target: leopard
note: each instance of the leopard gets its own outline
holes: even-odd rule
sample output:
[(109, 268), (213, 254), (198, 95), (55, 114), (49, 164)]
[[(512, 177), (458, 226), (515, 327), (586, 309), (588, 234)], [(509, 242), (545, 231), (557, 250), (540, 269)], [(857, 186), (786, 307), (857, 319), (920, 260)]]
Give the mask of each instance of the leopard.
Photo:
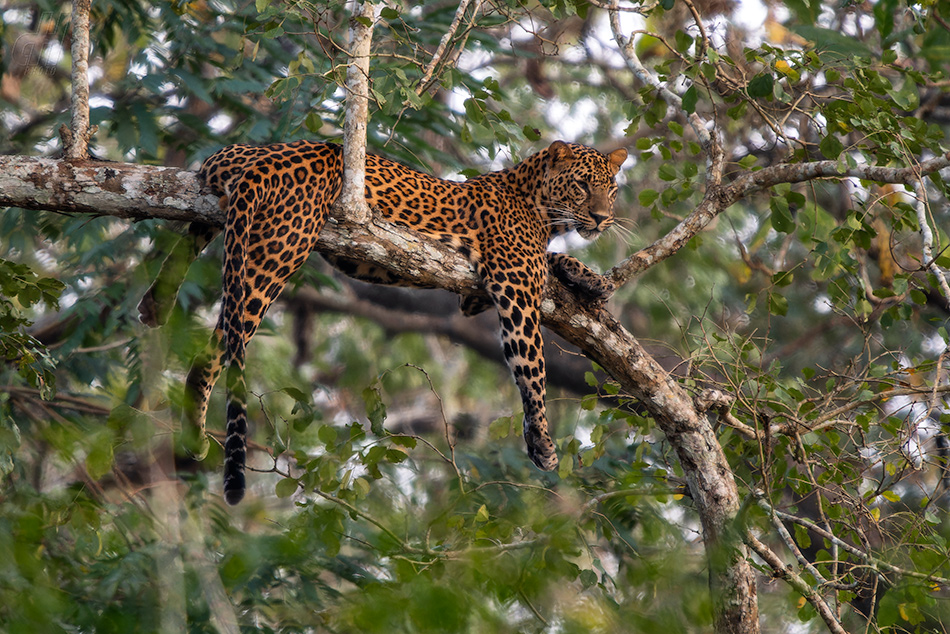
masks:
[[(369, 152), (365, 164), (365, 201), (374, 214), (425, 239), (448, 244), (470, 262), (483, 292), (462, 297), (461, 312), (470, 316), (494, 307), (499, 316), (501, 345), (523, 405), (523, 435), (529, 459), (542, 471), (556, 470), (559, 463), (545, 408), (546, 376), (541, 325), (541, 301), (550, 275), (593, 306), (600, 309), (615, 290), (613, 283), (572, 256), (548, 248), (553, 239), (574, 231), (587, 240), (595, 239), (614, 224), (614, 206), (618, 193), (616, 177), (629, 154), (623, 147), (606, 153), (580, 144), (556, 141), (513, 166), (460, 181), (442, 179)], [(245, 369), (246, 347), (292, 275), (307, 261), (343, 187), (343, 148), (335, 143), (301, 140), (267, 145), (235, 144), (217, 151), (203, 162), (198, 175), (225, 211), (222, 297), (219, 315), (207, 349), (196, 358), (186, 378), (183, 429), (197, 458), (203, 458), (210, 446), (204, 427), (212, 389), (223, 372), (227, 388), (223, 496), (233, 506), (245, 497), (248, 424)], [(380, 284), (416, 285), (390, 269), (353, 259), (324, 256), (345, 275)], [(168, 290), (161, 288), (161, 273), (139, 307), (145, 321), (160, 321), (157, 305), (167, 302)], [(194, 257), (214, 238), (219, 229), (196, 222), (182, 249)]]

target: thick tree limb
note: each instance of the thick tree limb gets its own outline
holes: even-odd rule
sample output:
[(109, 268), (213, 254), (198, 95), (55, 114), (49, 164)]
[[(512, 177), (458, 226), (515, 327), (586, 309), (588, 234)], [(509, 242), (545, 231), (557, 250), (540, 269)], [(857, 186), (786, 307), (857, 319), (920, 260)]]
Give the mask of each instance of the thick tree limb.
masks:
[[(542, 323), (578, 347), (621, 383), (622, 389), (640, 399), (676, 451), (703, 526), (710, 568), (710, 581), (716, 603), (717, 632), (757, 632), (757, 610), (754, 574), (741, 549), (740, 531), (731, 529), (739, 506), (737, 489), (728, 463), (708, 419), (699, 413), (687, 393), (607, 311), (590, 309), (552, 279), (542, 303)], [(212, 196), (204, 196), (193, 173), (176, 169), (92, 161), (77, 163), (19, 157), (0, 157), (0, 205), (71, 212), (88, 212), (135, 219), (152, 217), (220, 224), (222, 217)], [(421, 285), (441, 287), (462, 294), (481, 293), (469, 262), (447, 246), (421, 239), (411, 232), (374, 218), (370, 223), (359, 223), (337, 209), (321, 234), (317, 249), (322, 253), (360, 259), (398, 271), (399, 275)]]

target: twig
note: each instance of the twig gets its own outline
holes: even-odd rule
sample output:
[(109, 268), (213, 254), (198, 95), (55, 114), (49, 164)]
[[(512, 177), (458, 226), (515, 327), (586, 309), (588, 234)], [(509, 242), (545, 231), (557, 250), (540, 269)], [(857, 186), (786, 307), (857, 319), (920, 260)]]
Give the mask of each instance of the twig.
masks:
[(550, 624), (548, 622), (528, 598), (525, 593), (524, 590), (519, 588), (518, 593), (523, 602), (529, 609), (533, 614), (544, 626), (548, 626)]
[[(452, 23), (447, 31), (441, 39), (436, 51), (431, 59), (424, 69), (423, 76), (420, 81), (415, 90), (416, 94), (421, 96), (431, 85), (432, 77), (437, 66), (441, 62), (449, 43), (455, 35), (472, 0), (463, 0), (459, 5)], [(472, 21), (481, 9), (482, 0), (475, 0), (475, 5), (472, 14)]]
[(630, 489), (626, 489), (611, 491), (592, 497), (581, 507), (580, 514), (582, 515), (592, 511), (599, 504), (613, 498), (620, 497), (624, 497), (643, 496), (648, 497), (666, 495), (678, 495), (689, 496), (689, 491), (685, 483), (676, 487), (668, 487), (664, 488), (654, 487), (645, 487)]
[(749, 532), (745, 534), (744, 542), (772, 568), (774, 576), (785, 580), (810, 603), (813, 605), (832, 633), (837, 634), (848, 634), (841, 625), (833, 611), (821, 595), (787, 565), (770, 549)]
[(881, 560), (852, 545), (809, 520), (786, 513), (774, 508), (764, 497), (758, 496), (758, 504), (764, 509), (774, 514), (780, 519), (798, 524), (814, 532), (823, 538), (828, 540), (854, 556), (868, 563), (876, 574), (881, 575), (882, 570), (900, 575), (946, 586), (950, 586), (950, 579), (904, 569)]

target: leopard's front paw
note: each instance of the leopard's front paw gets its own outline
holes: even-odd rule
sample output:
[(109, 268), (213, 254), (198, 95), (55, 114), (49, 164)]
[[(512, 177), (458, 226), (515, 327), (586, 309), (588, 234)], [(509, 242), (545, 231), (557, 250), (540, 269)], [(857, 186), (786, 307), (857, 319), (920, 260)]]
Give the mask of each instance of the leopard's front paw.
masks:
[(585, 280), (585, 284), (579, 286), (580, 293), (590, 302), (595, 305), (600, 306), (607, 302), (616, 290), (616, 286), (608, 277), (601, 275), (595, 275)]

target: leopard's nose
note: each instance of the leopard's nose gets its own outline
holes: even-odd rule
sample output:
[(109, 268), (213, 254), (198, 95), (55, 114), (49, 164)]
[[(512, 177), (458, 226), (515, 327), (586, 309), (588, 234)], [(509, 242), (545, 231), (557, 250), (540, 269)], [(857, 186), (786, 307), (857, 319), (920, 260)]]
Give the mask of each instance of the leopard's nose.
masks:
[(601, 231), (605, 230), (611, 223), (611, 217), (607, 214), (591, 213), (591, 218), (594, 222), (596, 230)]

